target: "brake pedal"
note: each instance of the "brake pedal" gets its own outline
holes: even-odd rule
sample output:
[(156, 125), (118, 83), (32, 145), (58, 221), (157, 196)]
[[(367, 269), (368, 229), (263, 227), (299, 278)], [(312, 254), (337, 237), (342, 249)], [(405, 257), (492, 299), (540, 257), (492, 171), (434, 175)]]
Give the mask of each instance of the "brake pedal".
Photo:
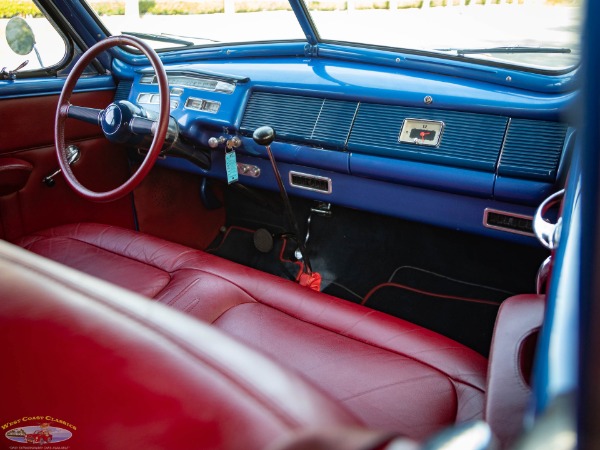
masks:
[(272, 251), (274, 244), (274, 238), (272, 234), (267, 230), (263, 228), (258, 228), (254, 233), (253, 238), (253, 242), (255, 247), (259, 252), (264, 253), (268, 253)]

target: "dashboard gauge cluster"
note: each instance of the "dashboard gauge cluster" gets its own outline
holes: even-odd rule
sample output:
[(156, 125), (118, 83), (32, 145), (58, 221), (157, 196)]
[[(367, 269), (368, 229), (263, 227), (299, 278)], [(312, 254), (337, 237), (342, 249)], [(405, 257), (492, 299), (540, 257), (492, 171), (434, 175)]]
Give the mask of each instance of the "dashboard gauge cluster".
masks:
[(184, 104), (185, 108), (200, 111), (216, 114), (219, 110), (220, 106), (220, 102), (193, 97), (189, 97)]
[[(228, 115), (233, 103), (237, 99), (236, 95), (228, 97), (235, 92), (239, 84), (247, 83), (250, 78), (233, 75), (228, 75), (210, 72), (187, 70), (168, 70), (167, 74), (170, 91), (171, 110), (178, 109), (180, 105), (184, 109), (215, 115), (222, 111), (223, 103), (227, 97), (234, 100), (224, 102), (230, 105), (226, 109)], [(142, 70), (137, 82), (137, 87), (134, 91), (136, 102), (143, 105), (155, 106), (159, 104), (158, 86), (156, 74), (150, 69)]]
[[(159, 94), (153, 93), (140, 93), (137, 98), (137, 103), (141, 104), (152, 105), (158, 105), (160, 100)], [(179, 104), (179, 100), (171, 98), (170, 103), (170, 109), (174, 109), (178, 108)]]
[[(231, 94), (235, 91), (236, 83), (232, 81), (221, 80), (200, 75), (190, 74), (168, 74), (169, 86), (178, 86), (201, 90), (210, 92), (214, 92), (227, 94)], [(152, 74), (143, 74), (140, 80), (140, 84), (157, 84), (156, 75)]]

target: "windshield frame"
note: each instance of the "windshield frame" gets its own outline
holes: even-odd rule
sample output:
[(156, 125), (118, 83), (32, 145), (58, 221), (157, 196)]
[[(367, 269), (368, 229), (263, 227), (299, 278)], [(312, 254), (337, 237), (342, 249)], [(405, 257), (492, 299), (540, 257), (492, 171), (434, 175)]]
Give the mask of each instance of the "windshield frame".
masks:
[[(191, 46), (156, 49), (164, 63), (180, 63), (185, 61), (202, 60), (211, 58), (224, 59), (250, 57), (269, 57), (292, 56), (317, 58), (324, 57), (415, 70), (421, 70), (477, 80), (540, 92), (557, 93), (572, 92), (578, 85), (580, 63), (570, 68), (554, 70), (527, 67), (495, 60), (477, 59), (441, 52), (427, 51), (409, 48), (400, 48), (327, 39), (322, 38), (303, 0), (289, 0), (290, 5), (304, 34), (304, 39), (248, 42), (209, 42)], [(110, 52), (112, 56), (126, 64), (137, 66), (147, 64), (146, 59), (138, 52), (130, 48), (113, 48)], [(81, 7), (93, 21), (96, 29), (101, 30), (101, 35), (96, 34), (96, 40), (110, 35), (110, 31), (105, 27), (102, 21), (85, 0), (81, 0)], [(59, 4), (69, 0), (54, 0)]]
[(315, 40), (317, 45), (324, 44), (330, 44), (391, 52), (402, 54), (418, 55), (426, 57), (432, 57), (457, 61), (466, 61), (485, 66), (502, 68), (551, 76), (559, 76), (572, 73), (580, 67), (581, 63), (581, 57), (577, 63), (567, 67), (561, 68), (545, 68), (518, 64), (491, 58), (490, 59), (469, 57), (469, 55), (453, 54), (447, 51), (442, 51), (428, 50), (406, 47), (397, 47), (378, 44), (371, 44), (335, 39), (329, 39), (322, 37), (316, 24), (304, 0), (288, 0), (292, 3), (299, 4), (299, 7), (296, 13), (299, 21), (307, 27), (311, 32), (310, 38)]

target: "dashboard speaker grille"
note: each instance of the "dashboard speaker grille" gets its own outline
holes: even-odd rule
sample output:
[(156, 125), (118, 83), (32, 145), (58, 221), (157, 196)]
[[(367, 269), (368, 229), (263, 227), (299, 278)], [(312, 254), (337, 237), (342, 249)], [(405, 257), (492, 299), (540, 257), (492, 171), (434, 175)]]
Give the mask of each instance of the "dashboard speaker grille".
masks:
[[(556, 177), (568, 127), (563, 123), (517, 119), (496, 115), (340, 100), (290, 94), (254, 91), (249, 99), (241, 124), (241, 133), (248, 136), (259, 126), (270, 125), (276, 130), (278, 140), (328, 149), (469, 169), (515, 178), (553, 182)], [(405, 119), (418, 119), (442, 122), (443, 128), (439, 146), (427, 146), (399, 141), (398, 137)]]
[[(376, 104), (361, 103), (348, 144), (349, 151), (441, 164), (494, 172), (501, 148), (508, 119), (504, 117), (480, 114)], [(409, 118), (442, 121), (444, 126), (439, 147), (430, 147), (398, 142), (398, 136), (404, 120)]]
[(344, 101), (294, 95), (254, 92), (249, 101), (241, 125), (241, 131), (249, 135), (258, 127), (268, 125), (275, 129), (278, 140), (307, 143), (331, 148), (340, 149), (345, 145), (356, 109), (358, 103)]
[(553, 182), (555, 180), (567, 131), (567, 125), (560, 123), (518, 119), (512, 119), (508, 129), (505, 144), (498, 170), (499, 175)]

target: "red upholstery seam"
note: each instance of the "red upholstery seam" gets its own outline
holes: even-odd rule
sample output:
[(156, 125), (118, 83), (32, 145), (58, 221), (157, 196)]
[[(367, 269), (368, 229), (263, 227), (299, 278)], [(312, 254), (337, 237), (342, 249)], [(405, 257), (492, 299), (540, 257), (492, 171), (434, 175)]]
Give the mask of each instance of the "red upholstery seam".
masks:
[[(169, 280), (155, 295), (155, 296), (151, 298), (155, 301), (158, 301), (154, 299), (159, 296), (169, 286), (173, 279), (173, 272), (166, 271), (162, 268), (146, 262), (138, 260), (122, 254), (118, 253), (84, 240), (78, 239), (74, 237), (68, 236), (44, 236), (36, 235), (37, 239), (27, 244), (24, 248), (29, 250), (32, 245), (42, 240), (47, 239), (70, 239), (74, 241), (86, 244), (111, 254), (148, 266), (161, 271), (169, 276)], [(169, 305), (173, 302), (169, 302), (168, 305)]]
[(455, 412), (454, 422), (456, 423), (458, 419), (459, 408), (458, 406), (460, 402), (459, 402), (457, 386), (455, 385), (456, 381), (450, 378), (450, 382), (453, 388), (453, 389), (455, 396), (456, 405), (457, 405)]
[[(167, 303), (160, 302), (160, 301), (156, 299), (160, 293), (166, 289), (168, 285), (163, 288), (153, 299), (154, 300), (164, 304), (170, 306), (178, 300), (194, 286), (198, 283), (198, 279), (194, 279), (192, 283), (187, 284), (183, 290), (182, 290)], [(172, 280), (173, 279), (171, 275), (171, 279)]]

